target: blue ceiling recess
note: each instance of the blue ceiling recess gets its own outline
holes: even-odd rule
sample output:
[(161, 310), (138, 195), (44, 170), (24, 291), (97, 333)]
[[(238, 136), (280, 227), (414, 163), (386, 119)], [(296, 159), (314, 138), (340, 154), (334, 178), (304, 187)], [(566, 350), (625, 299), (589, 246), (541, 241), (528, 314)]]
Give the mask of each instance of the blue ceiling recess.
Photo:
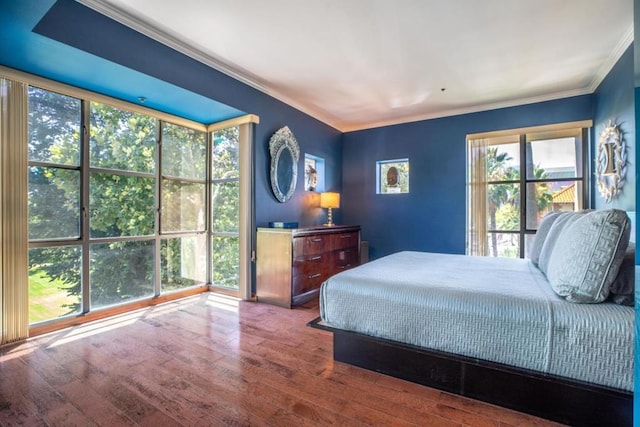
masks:
[[(135, 69), (137, 64), (130, 65), (134, 57), (142, 69), (152, 66), (149, 62), (160, 54), (164, 59), (185, 56), (127, 27), (72, 0), (0, 0), (0, 64), (9, 67), (133, 103), (139, 103), (140, 96), (146, 98), (144, 106), (205, 124), (213, 123), (246, 114), (244, 112), (178, 86), (154, 77)], [(126, 56), (128, 66), (121, 65)]]

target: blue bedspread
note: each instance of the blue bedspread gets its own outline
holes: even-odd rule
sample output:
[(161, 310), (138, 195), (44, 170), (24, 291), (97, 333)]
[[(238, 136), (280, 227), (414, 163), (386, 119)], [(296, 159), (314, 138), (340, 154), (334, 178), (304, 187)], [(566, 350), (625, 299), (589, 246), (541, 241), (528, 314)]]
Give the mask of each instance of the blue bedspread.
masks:
[(544, 275), (529, 260), (482, 257), (416, 252), (399, 252), (333, 276), (322, 285), (320, 296), (320, 316), (330, 326), (423, 347), (557, 375), (629, 391), (633, 391), (634, 313), (633, 308), (610, 303), (578, 304), (568, 302), (554, 294)]

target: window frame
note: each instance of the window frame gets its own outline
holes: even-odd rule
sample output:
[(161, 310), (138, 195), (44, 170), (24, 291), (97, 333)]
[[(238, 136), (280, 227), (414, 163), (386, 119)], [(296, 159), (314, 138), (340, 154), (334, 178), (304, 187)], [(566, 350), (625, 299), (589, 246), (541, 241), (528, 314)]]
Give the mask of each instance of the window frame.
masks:
[[(591, 164), (589, 160), (590, 152), (590, 130), (593, 122), (585, 121), (534, 127), (467, 135), (467, 148), (471, 145), (471, 141), (483, 139), (489, 140), (499, 138), (512, 137), (513, 143), (518, 142), (519, 164), (518, 163), (519, 178), (506, 180), (486, 180), (486, 186), (502, 184), (517, 184), (519, 189), (519, 230), (490, 229), (487, 223), (485, 239), (489, 239), (491, 234), (513, 234), (518, 236), (518, 258), (526, 258), (526, 241), (528, 236), (534, 236), (538, 228), (529, 228), (527, 222), (527, 185), (554, 182), (572, 182), (581, 183), (581, 189), (580, 193), (582, 209), (587, 209), (591, 207), (590, 186), (590, 176)], [(566, 137), (581, 138), (581, 147), (580, 160), (576, 159), (576, 170), (580, 172), (574, 177), (540, 178), (529, 178), (526, 171), (527, 153), (527, 145), (536, 141), (565, 138)], [(470, 192), (474, 190), (470, 189), (469, 162), (467, 162), (467, 202), (466, 206), (467, 224), (467, 254), (470, 252)], [(500, 145), (488, 142), (487, 147)], [(470, 151), (467, 149), (467, 157)], [(489, 252), (485, 255), (490, 256)]]
[[(80, 103), (80, 166), (61, 165), (40, 161), (26, 161), (25, 167), (35, 166), (78, 171), (80, 175), (79, 184), (80, 236), (58, 239), (28, 239), (27, 248), (80, 246), (82, 254), (81, 268), (82, 306), (80, 313), (29, 324), (29, 330), (41, 333), (56, 329), (55, 325), (63, 326), (72, 322), (74, 317), (86, 315), (97, 310), (101, 313), (112, 307), (118, 312), (127, 311), (126, 306), (136, 309), (143, 301), (150, 301), (166, 293), (161, 291), (161, 248), (163, 239), (207, 235), (207, 242), (211, 239), (209, 214), (205, 216), (206, 229), (186, 232), (162, 232), (160, 220), (161, 188), (164, 181), (196, 181), (208, 188), (209, 176), (204, 180), (163, 176), (161, 164), (161, 134), (163, 123), (181, 126), (205, 133), (206, 145), (206, 164), (209, 165), (209, 155), (211, 136), (215, 129), (236, 126), (241, 128), (241, 156), (238, 181), (241, 188), (239, 214), (242, 219), (238, 233), (241, 249), (239, 256), (241, 267), (239, 288), (235, 295), (247, 300), (251, 295), (250, 270), (253, 244), (250, 225), (255, 222), (252, 194), (253, 182), (253, 147), (254, 127), (259, 121), (258, 117), (250, 114), (210, 125), (205, 125), (118, 100), (23, 73), (10, 71), (9, 79), (16, 77), (28, 87), (33, 87), (78, 99)], [(157, 121), (155, 140), (155, 169), (153, 173), (116, 170), (91, 166), (89, 155), (89, 119), (91, 102), (98, 102), (117, 108), (150, 116)], [(90, 174), (95, 172), (128, 176), (136, 176), (154, 179), (154, 229), (152, 235), (138, 236), (91, 237), (88, 216)], [(152, 297), (124, 301), (120, 304), (107, 307), (91, 308), (89, 284), (89, 256), (91, 245), (113, 242), (132, 242), (137, 241), (153, 241), (155, 246), (154, 287), (155, 291)], [(210, 262), (207, 262), (207, 281), (202, 283), (204, 290), (211, 290)], [(29, 120), (27, 115), (17, 120)], [(207, 209), (211, 201), (206, 198)], [(131, 306), (130, 302), (141, 301)], [(206, 259), (211, 259), (209, 251)]]

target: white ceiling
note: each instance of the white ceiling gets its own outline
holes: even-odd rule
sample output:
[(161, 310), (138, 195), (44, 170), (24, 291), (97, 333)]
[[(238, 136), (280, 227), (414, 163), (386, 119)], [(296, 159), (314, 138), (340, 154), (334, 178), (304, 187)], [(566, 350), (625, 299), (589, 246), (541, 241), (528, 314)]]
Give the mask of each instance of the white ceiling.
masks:
[(79, 0), (84, 4), (261, 90), (343, 131), (353, 130), (528, 103), (593, 92), (633, 39), (633, 0), (228, 0)]

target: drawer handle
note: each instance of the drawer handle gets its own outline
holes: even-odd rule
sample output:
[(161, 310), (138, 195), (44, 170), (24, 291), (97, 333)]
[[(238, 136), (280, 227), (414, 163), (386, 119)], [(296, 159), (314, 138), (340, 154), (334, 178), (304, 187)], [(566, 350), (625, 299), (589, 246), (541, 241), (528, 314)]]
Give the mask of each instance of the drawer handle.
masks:
[(308, 277), (309, 279), (313, 279), (321, 276), (321, 273), (315, 273), (317, 274), (309, 275)]
[(310, 238), (311, 242), (315, 243), (323, 241), (322, 240), (322, 238), (313, 238), (315, 239), (311, 239)]
[(348, 239), (353, 237), (350, 235), (341, 235), (340, 238), (343, 239)]
[(322, 256), (315, 256), (310, 258), (309, 257), (308, 261), (314, 261), (318, 260), (322, 258)]

